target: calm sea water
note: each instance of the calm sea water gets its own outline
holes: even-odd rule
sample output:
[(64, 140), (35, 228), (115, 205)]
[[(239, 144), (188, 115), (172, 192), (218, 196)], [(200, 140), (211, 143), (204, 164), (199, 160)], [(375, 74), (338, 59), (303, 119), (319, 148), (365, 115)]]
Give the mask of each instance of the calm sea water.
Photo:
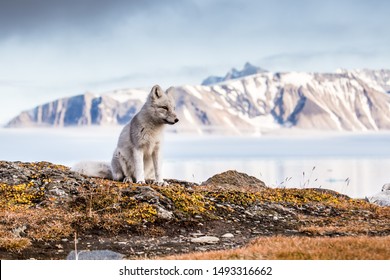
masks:
[[(300, 188), (317, 187), (332, 189), (353, 197), (362, 197), (369, 196), (379, 191), (384, 183), (390, 183), (390, 132), (372, 133), (323, 133), (304, 135), (298, 133), (286, 133), (279, 135), (251, 136), (202, 136), (166, 134), (164, 144), (164, 177), (201, 182), (217, 173), (232, 169), (252, 175), (262, 180), (271, 187), (296, 187)], [(0, 159), (15, 161), (49, 161), (70, 166), (80, 160), (97, 160), (110, 161), (121, 128), (59, 129), (0, 129)]]

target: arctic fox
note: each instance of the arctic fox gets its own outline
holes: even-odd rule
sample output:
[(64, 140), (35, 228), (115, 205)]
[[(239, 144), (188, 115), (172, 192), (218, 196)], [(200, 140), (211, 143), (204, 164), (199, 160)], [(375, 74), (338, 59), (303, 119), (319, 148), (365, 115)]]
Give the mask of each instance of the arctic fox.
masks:
[(173, 97), (174, 88), (170, 87), (165, 93), (160, 86), (155, 85), (148, 96), (146, 102), (141, 109), (123, 129), (119, 137), (118, 143), (113, 155), (110, 165), (106, 163), (96, 162), (82, 162), (74, 166), (73, 170), (88, 176), (98, 177), (117, 180), (118, 181), (144, 183), (145, 179), (152, 180), (159, 184), (163, 184), (161, 169), (161, 159), (160, 146), (164, 125), (167, 124), (173, 125), (179, 121), (175, 112), (175, 103)]

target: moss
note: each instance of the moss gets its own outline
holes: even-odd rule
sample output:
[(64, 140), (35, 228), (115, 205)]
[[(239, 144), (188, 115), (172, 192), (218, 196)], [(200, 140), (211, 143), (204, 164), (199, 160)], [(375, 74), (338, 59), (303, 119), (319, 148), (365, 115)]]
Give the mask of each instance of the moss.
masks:
[(176, 209), (188, 215), (192, 215), (205, 214), (209, 211), (213, 209), (212, 203), (207, 203), (205, 196), (202, 192), (193, 191), (189, 190), (182, 186), (178, 185), (173, 186), (165, 187), (156, 187), (156, 191), (157, 190), (172, 201)]
[(130, 225), (135, 225), (148, 222), (152, 223), (156, 220), (157, 216), (157, 211), (155, 207), (149, 204), (145, 203), (141, 203), (136, 206), (128, 210), (124, 213), (124, 218), (126, 222)]
[(285, 203), (292, 204), (297, 206), (310, 203), (317, 203), (334, 207), (339, 208), (347, 208), (351, 207), (358, 208), (372, 208), (372, 205), (362, 200), (356, 199), (352, 199), (346, 196), (337, 194), (336, 192), (326, 191), (315, 189), (278, 188), (273, 189), (269, 188), (257, 193), (256, 196), (260, 201), (264, 201), (278, 203)]
[(247, 206), (251, 205), (257, 201), (258, 201), (258, 195), (257, 193), (253, 193), (236, 191), (228, 191), (224, 192), (212, 192), (208, 193), (208, 196), (215, 198), (218, 202), (233, 204), (243, 206)]
[(33, 181), (26, 184), (26, 183), (15, 185), (11, 185), (0, 183), (0, 209), (9, 209), (19, 207), (28, 207), (39, 202), (43, 200), (45, 196), (44, 187), (36, 188), (35, 189)]
[(52, 169), (61, 171), (66, 172), (70, 170), (69, 166), (68, 168), (67, 166), (54, 164), (49, 162), (42, 161), (40, 162), (34, 162), (28, 163), (20, 162), (19, 161), (18, 166), (25, 168), (31, 169), (35, 171), (41, 171), (45, 169)]
[[(126, 188), (129, 189), (128, 185), (107, 180), (100, 180), (99, 188), (84, 189), (80, 188), (80, 192), (75, 201), (71, 204), (71, 208), (75, 211), (80, 212), (79, 223), (84, 225), (91, 229), (94, 225), (114, 232), (118, 232), (120, 228), (125, 226), (125, 224), (131, 225), (135, 225), (146, 222), (150, 222), (153, 223), (157, 217), (157, 211), (155, 206), (146, 202), (141, 202), (132, 196), (124, 195), (121, 190)], [(136, 186), (129, 187), (136, 190)], [(82, 230), (86, 230), (85, 226)]]

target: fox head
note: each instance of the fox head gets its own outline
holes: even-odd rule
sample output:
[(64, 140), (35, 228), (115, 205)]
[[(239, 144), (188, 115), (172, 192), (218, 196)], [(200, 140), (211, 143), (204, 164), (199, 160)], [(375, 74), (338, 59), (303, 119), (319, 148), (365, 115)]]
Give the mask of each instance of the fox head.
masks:
[(173, 96), (174, 88), (172, 87), (168, 88), (164, 93), (160, 86), (156, 85), (152, 88), (148, 98), (148, 102), (150, 107), (148, 109), (152, 112), (151, 117), (156, 123), (167, 124), (173, 125), (179, 121), (175, 112), (175, 102)]

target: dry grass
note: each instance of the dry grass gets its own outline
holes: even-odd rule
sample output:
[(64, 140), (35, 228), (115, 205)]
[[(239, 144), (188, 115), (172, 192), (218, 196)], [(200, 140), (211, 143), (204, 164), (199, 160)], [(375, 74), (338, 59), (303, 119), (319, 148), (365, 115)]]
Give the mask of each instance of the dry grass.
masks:
[(31, 246), (31, 242), (30, 239), (26, 238), (10, 237), (0, 237), (0, 247), (12, 252), (20, 252), (30, 246)]
[(308, 237), (287, 237), (277, 236), (275, 237), (263, 237), (255, 240), (246, 246), (242, 248), (232, 250), (216, 251), (203, 253), (194, 253), (182, 255), (169, 256), (165, 259), (194, 260), (243, 260), (257, 259), (280, 260), (374, 260), (390, 260), (390, 236), (382, 237), (335, 237), (337, 238), (321, 237), (314, 238)]
[[(349, 224), (345, 223), (344, 224), (340, 223), (340, 224), (335, 223), (331, 225), (320, 226), (316, 225), (312, 225), (299, 227), (299, 232), (312, 236), (330, 236), (335, 233), (342, 235), (347, 235), (351, 234), (360, 235), (370, 235), (370, 230), (373, 224), (373, 221), (356, 221), (352, 219)], [(389, 225), (380, 224), (375, 225), (375, 229), (380, 232), (384, 232), (388, 231)], [(316, 222), (320, 223), (317, 220)]]

